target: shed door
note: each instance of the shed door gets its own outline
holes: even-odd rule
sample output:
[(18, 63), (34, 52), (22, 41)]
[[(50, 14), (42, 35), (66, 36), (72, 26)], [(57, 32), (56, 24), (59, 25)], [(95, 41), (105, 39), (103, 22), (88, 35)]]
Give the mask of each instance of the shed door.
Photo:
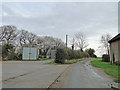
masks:
[(23, 55), (22, 56), (23, 60), (29, 60), (30, 56), (29, 58), (29, 48), (23, 48)]
[(36, 60), (37, 58), (37, 48), (30, 48), (30, 54), (31, 52), (30, 57), (31, 60)]

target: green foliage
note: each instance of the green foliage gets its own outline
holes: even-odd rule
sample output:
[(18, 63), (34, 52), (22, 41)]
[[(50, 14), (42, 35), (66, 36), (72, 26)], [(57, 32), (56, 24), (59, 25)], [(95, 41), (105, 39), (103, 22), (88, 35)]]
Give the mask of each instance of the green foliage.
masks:
[(17, 59), (17, 55), (14, 50), (13, 48), (8, 54), (8, 60), (16, 60)]
[(44, 64), (56, 65), (58, 65), (54, 62), (49, 62), (47, 63)]
[(12, 51), (13, 52), (14, 51), (13, 48), (14, 46), (12, 44), (8, 43), (6, 45), (5, 43), (2, 47), (2, 57), (4, 58), (8, 57), (8, 56), (11, 52)]
[(22, 53), (17, 53), (17, 60), (22, 60)]
[(98, 57), (94, 54), (95, 52), (95, 50), (90, 48), (85, 50), (89, 55), (91, 57), (96, 57), (94, 58)]
[(117, 77), (119, 76), (118, 71), (120, 67), (120, 66), (115, 65), (111, 65), (111, 64), (107, 62), (102, 62), (101, 60), (103, 59), (97, 59), (91, 62), (93, 66), (100, 68), (103, 68), (105, 73), (115, 78), (115, 82), (116, 80), (118, 83), (119, 78)]
[(74, 58), (75, 57), (75, 53), (73, 52), (74, 51), (68, 48), (66, 50), (66, 59), (68, 59), (69, 60)]
[(20, 53), (15, 53), (14, 45), (9, 43), (7, 43), (3, 45), (2, 48), (2, 54), (3, 60), (21, 60), (22, 58), (22, 54), (21, 53), (19, 54)]
[(39, 58), (39, 60), (44, 61), (44, 60), (48, 60), (48, 58)]
[(110, 62), (110, 56), (106, 54), (103, 54), (102, 57), (102, 61), (106, 62)]
[(55, 63), (59, 63), (64, 64), (65, 60), (66, 53), (64, 49), (58, 48), (56, 52), (56, 54)]
[(86, 52), (79, 50), (72, 50), (69, 48), (66, 49), (67, 56), (66, 54), (66, 59), (70, 60), (73, 59), (77, 59), (82, 58), (89, 57), (89, 54)]

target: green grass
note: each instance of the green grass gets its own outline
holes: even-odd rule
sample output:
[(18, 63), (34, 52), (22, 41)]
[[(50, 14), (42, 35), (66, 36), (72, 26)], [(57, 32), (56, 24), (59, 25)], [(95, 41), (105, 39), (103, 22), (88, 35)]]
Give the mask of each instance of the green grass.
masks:
[(120, 82), (118, 79), (118, 68), (120, 68), (120, 66), (114, 65), (112, 65), (108, 62), (101, 62), (102, 59), (100, 58), (97, 59), (91, 62), (93, 66), (100, 68), (102, 68), (106, 74), (107, 74), (113, 77), (114, 79), (115, 77), (115, 81)]
[(50, 58), (39, 58), (39, 60), (44, 61), (44, 60), (48, 60)]
[(45, 63), (46, 64), (56, 65), (58, 64), (54, 63), (54, 60), (53, 62)]

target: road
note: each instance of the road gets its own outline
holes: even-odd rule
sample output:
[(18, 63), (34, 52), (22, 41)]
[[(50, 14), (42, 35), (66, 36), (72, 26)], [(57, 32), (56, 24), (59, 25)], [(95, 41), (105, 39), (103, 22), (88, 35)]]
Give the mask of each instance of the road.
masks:
[(111, 79), (107, 77), (103, 74), (93, 67), (91, 66), (90, 61), (92, 60), (84, 60), (86, 61), (82, 61), (76, 64), (72, 69), (66, 78), (64, 79), (65, 83), (63, 87), (64, 88), (110, 88), (111, 86), (112, 83), (114, 85), (112, 86), (118, 87), (118, 85), (111, 80)]
[[(91, 60), (87, 60), (79, 62), (71, 67), (70, 71), (68, 70), (69, 72), (69, 73), (64, 75), (63, 71), (64, 72), (67, 71), (69, 65), (47, 65), (44, 63), (50, 62), (50, 60), (46, 61), (13, 61), (3, 62), (2, 65), (2, 84), (3, 88), (48, 88), (51, 84), (51, 87), (53, 83), (61, 74), (61, 78), (62, 78), (64, 82), (61, 83), (64, 85), (58, 88), (110, 88), (112, 83), (113, 85), (113, 86), (117, 87), (117, 84), (113, 82), (110, 78), (106, 77), (103, 73), (99, 72), (96, 68), (92, 67), (90, 63)], [(61, 73), (62, 74), (63, 72), (63, 77), (62, 77)], [(56, 83), (55, 86), (56, 87), (57, 87)], [(60, 83), (58, 82), (57, 82), (58, 84)]]
[(51, 61), (49, 60), (47, 61), (11, 61), (3, 62), (2, 65), (2, 87), (5, 88), (48, 88), (56, 79), (61, 73), (65, 71), (65, 69), (70, 65), (50, 65), (44, 64)]

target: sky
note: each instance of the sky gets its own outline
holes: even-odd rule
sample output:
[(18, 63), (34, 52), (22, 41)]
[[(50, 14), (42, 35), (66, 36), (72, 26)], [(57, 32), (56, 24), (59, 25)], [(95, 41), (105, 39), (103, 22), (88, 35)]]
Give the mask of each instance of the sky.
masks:
[(71, 46), (71, 42), (70, 41), (74, 36), (75, 33), (80, 32), (84, 33), (89, 44), (90, 45), (86, 48), (92, 48), (96, 50), (96, 53), (94, 53), (98, 56), (100, 56), (104, 53), (104, 49), (101, 50), (97, 48), (100, 46), (100, 41), (101, 35), (108, 33), (113, 37), (118, 34), (118, 3), (116, 2), (3, 2), (2, 5), (2, 25), (13, 25), (19, 28), (20, 29), (24, 29), (30, 32), (34, 33), (39, 36), (51, 36), (55, 37), (60, 38), (65, 42), (65, 36), (67, 33), (68, 37), (68, 46)]

